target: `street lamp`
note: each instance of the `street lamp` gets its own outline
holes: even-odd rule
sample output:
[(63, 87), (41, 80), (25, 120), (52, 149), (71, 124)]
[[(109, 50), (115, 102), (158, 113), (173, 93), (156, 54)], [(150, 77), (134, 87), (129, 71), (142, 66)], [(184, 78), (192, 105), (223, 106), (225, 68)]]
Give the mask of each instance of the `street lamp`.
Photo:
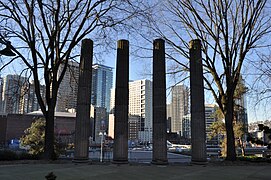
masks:
[(100, 150), (101, 148), (100, 155), (100, 162), (104, 161), (103, 160), (103, 138), (106, 134), (106, 132), (101, 132), (100, 131), (99, 136), (101, 136), (101, 146)]
[(11, 49), (11, 42), (9, 41), (8, 40), (6, 44), (6, 48), (5, 48), (1, 50), (0, 51), (0, 55), (11, 56), (15, 56), (16, 55)]

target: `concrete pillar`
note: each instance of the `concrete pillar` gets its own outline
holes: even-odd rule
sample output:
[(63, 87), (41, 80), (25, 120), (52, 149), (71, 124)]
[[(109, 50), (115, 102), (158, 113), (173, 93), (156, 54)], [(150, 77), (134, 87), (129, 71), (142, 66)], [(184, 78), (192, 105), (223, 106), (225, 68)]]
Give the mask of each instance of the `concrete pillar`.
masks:
[(119, 40), (117, 44), (117, 55), (116, 76), (115, 109), (114, 137), (113, 162), (114, 163), (128, 163), (128, 114), (129, 92), (129, 42), (126, 40)]
[(89, 147), (90, 125), (90, 105), (92, 77), (92, 72), (93, 50), (93, 41), (89, 39), (84, 39), (82, 42), (80, 62), (80, 69), (78, 89), (77, 102), (76, 124), (75, 139), (75, 147), (74, 162), (88, 162), (89, 156)]
[(191, 132), (192, 154), (192, 163), (196, 163), (201, 164), (207, 162), (206, 151), (206, 133), (205, 114), (204, 95), (203, 72), (202, 62), (201, 45), (201, 41), (197, 39), (189, 42), (190, 65), (190, 78), (191, 100)]
[(166, 140), (167, 142), (166, 133), (167, 124), (166, 109), (166, 87), (165, 64), (165, 44), (164, 40), (160, 39), (156, 39), (153, 43), (153, 151), (152, 164), (168, 164), (167, 153), (167, 145)]

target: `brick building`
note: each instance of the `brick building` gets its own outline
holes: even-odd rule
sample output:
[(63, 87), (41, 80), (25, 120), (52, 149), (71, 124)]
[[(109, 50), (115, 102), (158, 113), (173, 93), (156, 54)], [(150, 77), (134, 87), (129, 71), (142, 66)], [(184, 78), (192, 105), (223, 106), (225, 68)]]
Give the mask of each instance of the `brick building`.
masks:
[[(8, 144), (11, 139), (20, 139), (20, 137), (24, 134), (24, 130), (25, 130), (30, 127), (32, 122), (33, 122), (38, 118), (43, 117), (43, 116), (41, 112), (32, 112), (34, 113), (24, 114), (0, 114), (0, 144), (5, 146), (8, 145)], [(74, 142), (73, 135), (75, 131), (75, 126), (76, 114), (74, 113), (56, 112), (55, 117), (55, 132), (56, 138), (65, 137), (66, 140), (68, 136), (70, 142)]]

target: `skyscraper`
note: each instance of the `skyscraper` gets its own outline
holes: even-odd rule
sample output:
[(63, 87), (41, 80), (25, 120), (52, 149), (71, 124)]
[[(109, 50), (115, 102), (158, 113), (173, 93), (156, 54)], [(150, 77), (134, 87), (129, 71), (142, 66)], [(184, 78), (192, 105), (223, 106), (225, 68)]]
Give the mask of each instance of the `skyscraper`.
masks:
[[(20, 106), (19, 113), (23, 113), (22, 114), (31, 112), (36, 111), (38, 111), (40, 107), (38, 103), (38, 101), (37, 97), (35, 93), (35, 88), (34, 81), (31, 82), (31, 83), (27, 85), (23, 88), (21, 94), (22, 92), (22, 97), (20, 99)], [(44, 85), (40, 85), (40, 93), (42, 98), (45, 99), (45, 95), (46, 89)]]
[[(92, 67), (92, 81), (91, 100), (91, 104), (95, 107), (101, 107), (105, 108), (108, 113), (110, 109), (110, 91), (112, 87), (113, 81), (113, 75), (112, 68), (104, 65), (94, 64)], [(77, 103), (78, 82), (79, 78), (79, 63), (75, 62), (69, 61), (68, 68), (62, 81), (59, 88), (58, 95), (58, 99), (56, 107), (56, 111), (66, 111), (69, 109), (76, 109)], [(64, 66), (60, 66), (60, 71), (61, 71)]]
[(91, 104), (92, 104), (97, 107), (105, 107), (107, 112), (111, 111), (110, 110), (110, 101), (111, 89), (113, 85), (113, 75), (112, 68), (104, 65), (98, 64), (94, 64), (92, 67), (92, 85), (91, 100)]
[(141, 80), (133, 81), (129, 82), (129, 114), (132, 115), (136, 115), (140, 117), (141, 118), (140, 123), (140, 130), (138, 135), (139, 140), (145, 142), (152, 142), (152, 82), (149, 80), (143, 79), (145, 80)]
[(189, 92), (188, 88), (184, 85), (177, 85), (172, 88), (172, 95), (171, 110), (171, 114), (168, 115), (168, 117), (171, 117), (171, 131), (174, 132), (180, 133), (181, 137), (182, 135), (182, 122), (183, 116), (189, 113), (189, 108), (188, 104), (189, 100)]
[[(78, 82), (79, 78), (79, 63), (77, 62), (68, 61), (68, 67), (61, 83), (60, 84), (58, 94), (58, 98), (56, 107), (56, 111), (57, 111), (61, 112), (66, 111), (69, 109), (76, 109), (77, 103)], [(63, 70), (64, 66), (62, 63), (60, 66), (59, 72), (61, 72)]]
[(2, 102), (2, 112), (5, 113), (20, 113), (20, 101), (24, 94), (27, 90), (24, 89), (28, 84), (27, 78), (19, 75), (8, 75), (3, 79), (2, 92), (2, 98), (1, 96)]

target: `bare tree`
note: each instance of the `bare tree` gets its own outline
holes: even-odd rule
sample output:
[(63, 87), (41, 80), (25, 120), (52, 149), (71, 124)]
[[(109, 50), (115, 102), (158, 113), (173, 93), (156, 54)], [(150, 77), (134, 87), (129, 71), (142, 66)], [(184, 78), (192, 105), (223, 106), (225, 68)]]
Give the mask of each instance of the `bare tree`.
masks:
[[(204, 54), (203, 62), (204, 64), (204, 78), (206, 87), (212, 94), (216, 102), (224, 115), (225, 119), (227, 140), (227, 155), (226, 160), (236, 160), (236, 155), (234, 141), (233, 123), (234, 115), (234, 94), (241, 72), (242, 67), (247, 57), (251, 55), (251, 50), (263, 46), (265, 42), (263, 38), (270, 32), (270, 18), (269, 14), (265, 14), (267, 1), (265, 0), (192, 0), (168, 0), (160, 3), (162, 8), (152, 16), (148, 16), (148, 26), (167, 41), (168, 45), (188, 60), (188, 41), (196, 38), (202, 40), (202, 50)], [(175, 54), (171, 58), (186, 70), (186, 62)]]
[[(253, 98), (253, 103), (252, 103), (254, 107), (256, 109), (255, 107), (259, 107), (261, 106), (268, 112), (268, 105), (271, 97), (271, 88), (270, 84), (271, 80), (271, 51), (270, 47), (269, 47), (257, 52), (257, 61), (254, 60), (256, 59), (250, 59), (250, 67), (254, 69), (256, 69), (252, 72), (248, 73), (248, 75), (253, 76), (253, 80), (250, 85), (250, 93)], [(267, 116), (270, 114), (268, 113), (264, 114)]]
[[(113, 28), (117, 28), (117, 25), (122, 25), (125, 21), (130, 19), (139, 13), (138, 8), (141, 1), (121, 0), (87, 0), (18, 0), (6, 0), (0, 2), (0, 28), (1, 42), (7, 44), (8, 40), (12, 41), (10, 48), (18, 55), (10, 61), (18, 59), (31, 71), (35, 86), (35, 92), (42, 112), (46, 120), (45, 141), (45, 148), (44, 159), (52, 159), (54, 154), (54, 114), (59, 86), (68, 67), (68, 61), (72, 59), (78, 54), (75, 48), (83, 38), (88, 37), (98, 42), (105, 41), (109, 31)], [(41, 80), (45, 82), (46, 89), (45, 101), (42, 97), (40, 87)], [(59, 68), (62, 63), (64, 68)]]

